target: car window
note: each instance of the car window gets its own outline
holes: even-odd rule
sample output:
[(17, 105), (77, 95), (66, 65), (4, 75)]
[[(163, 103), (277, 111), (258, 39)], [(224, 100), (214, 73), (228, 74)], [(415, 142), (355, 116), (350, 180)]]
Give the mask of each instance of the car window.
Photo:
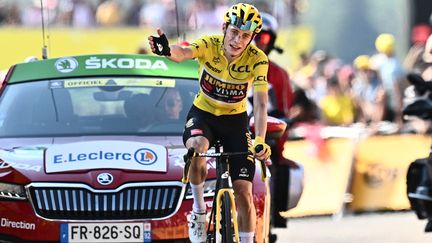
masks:
[(189, 108), (198, 89), (197, 80), (179, 79), (131, 78), (104, 78), (93, 78), (58, 80), (51, 80), (12, 84), (6, 87), (0, 98), (0, 137), (68, 136), (99, 135), (120, 135), (124, 134), (139, 135), (178, 135), (182, 133), (186, 115)]

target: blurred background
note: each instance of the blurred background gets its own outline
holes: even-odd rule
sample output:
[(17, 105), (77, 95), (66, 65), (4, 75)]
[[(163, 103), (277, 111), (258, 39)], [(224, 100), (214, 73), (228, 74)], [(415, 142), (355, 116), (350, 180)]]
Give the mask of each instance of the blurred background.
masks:
[[(158, 1), (140, 0), (45, 0), (44, 16), (46, 21), (47, 43), (52, 57), (76, 54), (119, 52), (136, 52), (141, 45), (147, 48), (146, 41), (147, 35), (154, 32), (155, 27), (162, 27), (171, 39), (184, 39), (190, 41), (204, 32), (211, 33), (221, 30), (222, 16), (227, 7), (239, 1), (227, 0), (164, 0)], [(303, 52), (309, 53), (315, 50), (324, 50), (346, 62), (350, 62), (357, 56), (363, 53), (374, 53), (373, 43), (378, 34), (385, 32), (393, 34), (397, 39), (397, 55), (403, 59), (411, 46), (410, 33), (415, 25), (430, 23), (431, 2), (427, 0), (383, 0), (379, 1), (369, 0), (356, 1), (342, 0), (261, 0), (246, 1), (257, 6), (260, 10), (273, 14), (279, 22), (280, 32), (277, 43), (287, 51), (282, 55), (275, 55), (276, 60), (292, 70), (300, 61), (299, 54)], [(4, 69), (30, 55), (40, 55), (42, 43), (42, 34), (40, 0), (0, 0), (0, 35), (1, 41), (0, 50), (3, 57), (0, 61), (0, 69)]]
[[(244, 1), (255, 5), (260, 10), (271, 14), (278, 20), (279, 26), (276, 45), (283, 49), (283, 53), (272, 52), (268, 57), (289, 72), (294, 95), (292, 113), (299, 112), (304, 115), (296, 117), (298, 123), (290, 129), (284, 152), (285, 157), (299, 163), (304, 169), (303, 192), (297, 207), (283, 213), (286, 218), (298, 218), (317, 215), (331, 215), (338, 219), (347, 214), (369, 212), (410, 210), (410, 204), (406, 195), (406, 176), (409, 164), (418, 158), (427, 157), (431, 140), (431, 122), (419, 119), (409, 119), (401, 115), (402, 106), (395, 106), (395, 102), (404, 103), (410, 92), (406, 74), (413, 72), (419, 73), (426, 80), (432, 80), (432, 37), (429, 46), (426, 41), (432, 32), (432, 0), (426, 0), (264, 0)], [(240, 1), (219, 0), (43, 0), (44, 10), (41, 10), (41, 0), (0, 0), (0, 71), (4, 73), (10, 66), (31, 56), (41, 57), (44, 44), (48, 47), (48, 57), (103, 53), (148, 53), (147, 36), (156, 33), (155, 28), (161, 27), (172, 43), (186, 41), (190, 42), (203, 34), (221, 33), (223, 15), (228, 7)], [(386, 85), (380, 69), (383, 54), (389, 57), (398, 65), (396, 87), (374, 89)], [(45, 21), (44, 30), (42, 26), (42, 13)]]

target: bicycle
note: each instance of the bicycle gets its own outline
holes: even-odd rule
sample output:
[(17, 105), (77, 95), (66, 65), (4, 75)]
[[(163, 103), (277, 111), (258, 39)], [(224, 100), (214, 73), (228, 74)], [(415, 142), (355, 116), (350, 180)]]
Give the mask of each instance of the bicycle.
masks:
[[(216, 182), (215, 195), (213, 198), (213, 205), (207, 230), (207, 242), (211, 243), (216, 242), (232, 243), (233, 242), (240, 242), (237, 221), (237, 212), (234, 198), (234, 194), (231, 181), (229, 174), (229, 157), (254, 155), (251, 151), (245, 152), (221, 152), (221, 145), (219, 140), (214, 144), (215, 152), (213, 153), (198, 153), (191, 149), (184, 155), (185, 166), (184, 166), (182, 182), (186, 184), (189, 182), (189, 170), (192, 158), (199, 157), (216, 158), (216, 167), (217, 177)], [(262, 181), (266, 181), (267, 175), (265, 161), (260, 161), (260, 166), (262, 171), (261, 176)], [(256, 152), (260, 152), (263, 148), (257, 147)], [(213, 235), (211, 231), (211, 222), (213, 222)]]

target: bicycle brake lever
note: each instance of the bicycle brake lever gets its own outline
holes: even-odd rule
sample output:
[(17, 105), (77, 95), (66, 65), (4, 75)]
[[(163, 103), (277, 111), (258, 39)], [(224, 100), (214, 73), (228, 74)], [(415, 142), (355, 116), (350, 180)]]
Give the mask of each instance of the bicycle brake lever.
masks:
[[(262, 171), (261, 175), (261, 179), (264, 183), (267, 177), (266, 164), (264, 160), (258, 160), (260, 161), (261, 173)], [(259, 153), (260, 152), (264, 149), (263, 145), (260, 144), (255, 147), (255, 153)]]
[(191, 158), (196, 156), (196, 154), (194, 148), (189, 148), (187, 154), (188, 157)]

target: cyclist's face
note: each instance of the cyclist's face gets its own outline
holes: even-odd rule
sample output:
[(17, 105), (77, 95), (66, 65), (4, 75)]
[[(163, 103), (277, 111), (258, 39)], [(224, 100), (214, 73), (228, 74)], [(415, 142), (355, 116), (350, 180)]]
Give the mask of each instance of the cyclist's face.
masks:
[(226, 30), (226, 32), (224, 42), (224, 49), (225, 53), (229, 59), (237, 57), (241, 55), (248, 45), (253, 37), (253, 32), (251, 31), (245, 30), (241, 30), (237, 27), (232, 25), (229, 25)]

